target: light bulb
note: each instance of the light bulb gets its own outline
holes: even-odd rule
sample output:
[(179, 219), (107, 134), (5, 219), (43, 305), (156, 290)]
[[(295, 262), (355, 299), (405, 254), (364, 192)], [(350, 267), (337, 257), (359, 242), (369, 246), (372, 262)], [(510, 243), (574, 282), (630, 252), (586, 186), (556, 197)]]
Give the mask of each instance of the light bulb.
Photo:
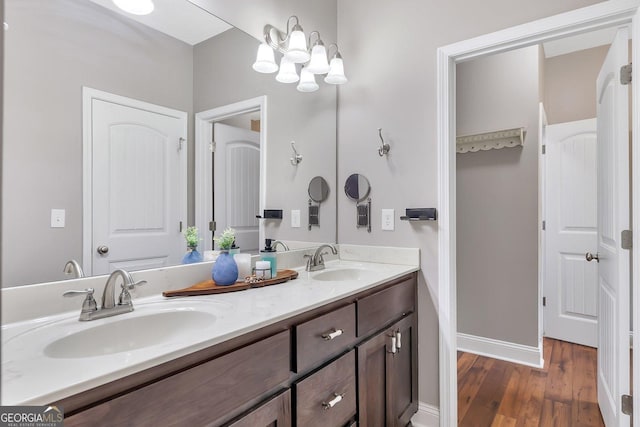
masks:
[(302, 69), (298, 86), (297, 85), (297, 90), (301, 92), (313, 92), (318, 90), (319, 86), (315, 80), (315, 75), (309, 71), (305, 68)]
[(262, 73), (272, 73), (278, 70), (278, 66), (275, 62), (275, 58), (273, 49), (266, 43), (261, 43), (259, 46), (256, 57), (256, 60), (252, 66), (255, 71)]
[(288, 47), (285, 55), (287, 59), (294, 63), (304, 63), (309, 61), (310, 56), (307, 50), (307, 46), (306, 37), (303, 31), (300, 28), (299, 30), (295, 30), (290, 34), (289, 39)]
[(314, 74), (326, 74), (331, 69), (327, 60), (327, 56), (325, 46), (320, 42), (313, 46), (310, 62), (306, 67), (307, 70)]
[(154, 4), (152, 0), (112, 0), (115, 5), (119, 8), (128, 13), (136, 15), (147, 15), (153, 12), (154, 8)]
[(280, 63), (279, 73), (276, 76), (276, 80), (282, 83), (293, 83), (299, 81), (299, 77), (296, 70), (296, 65), (292, 62), (288, 60), (285, 56), (283, 56)]
[(326, 83), (333, 84), (343, 84), (348, 81), (344, 73), (344, 67), (342, 57), (336, 56), (331, 60), (329, 73), (327, 75), (324, 80)]

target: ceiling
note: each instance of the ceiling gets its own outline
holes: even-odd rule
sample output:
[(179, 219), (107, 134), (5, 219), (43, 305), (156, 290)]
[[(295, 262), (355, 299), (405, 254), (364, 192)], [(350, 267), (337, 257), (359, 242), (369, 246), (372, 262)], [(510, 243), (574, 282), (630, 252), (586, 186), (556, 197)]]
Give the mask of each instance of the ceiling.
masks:
[(567, 37), (552, 41), (543, 43), (545, 55), (546, 58), (562, 55), (582, 50), (611, 44), (616, 34), (617, 28), (607, 28), (600, 30), (594, 31), (570, 37)]
[(157, 30), (191, 45), (197, 44), (231, 28), (232, 26), (186, 0), (154, 0), (155, 9), (151, 14), (142, 16), (132, 15), (121, 10), (110, 0), (89, 0), (97, 4)]

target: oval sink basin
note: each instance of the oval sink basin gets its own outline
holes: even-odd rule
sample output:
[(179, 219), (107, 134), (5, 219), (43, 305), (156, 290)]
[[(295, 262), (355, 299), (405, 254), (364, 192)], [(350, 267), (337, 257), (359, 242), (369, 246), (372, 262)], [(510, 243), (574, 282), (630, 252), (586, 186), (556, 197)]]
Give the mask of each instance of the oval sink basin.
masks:
[(45, 355), (51, 358), (79, 358), (101, 356), (135, 350), (171, 341), (175, 336), (185, 332), (185, 328), (198, 328), (204, 325), (210, 326), (215, 320), (215, 316), (206, 312), (194, 311), (164, 311), (132, 317), (124, 317), (84, 329), (53, 341), (45, 347), (43, 351)]
[(312, 276), (312, 279), (322, 281), (345, 281), (356, 280), (369, 279), (372, 277), (370, 272), (366, 270), (357, 268), (343, 268), (339, 269), (335, 269), (323, 271), (319, 272)]

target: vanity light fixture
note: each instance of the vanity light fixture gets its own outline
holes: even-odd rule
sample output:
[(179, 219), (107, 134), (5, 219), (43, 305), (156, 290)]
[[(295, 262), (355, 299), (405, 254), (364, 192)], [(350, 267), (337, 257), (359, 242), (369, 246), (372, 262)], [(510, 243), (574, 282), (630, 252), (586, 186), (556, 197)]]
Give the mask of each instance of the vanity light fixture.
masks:
[[(302, 92), (312, 92), (320, 89), (314, 76), (320, 74), (326, 74), (324, 81), (329, 84), (343, 84), (348, 81), (344, 73), (344, 66), (342, 57), (336, 44), (331, 44), (327, 50), (318, 31), (312, 31), (307, 39), (297, 16), (291, 16), (287, 21), (287, 29), (286, 33), (269, 24), (264, 26), (264, 42), (260, 44), (253, 67), (255, 71), (262, 73), (273, 73), (277, 71), (276, 80), (283, 83), (293, 83), (298, 82), (297, 89)], [(280, 52), (282, 56), (279, 67), (275, 59), (274, 51)], [(297, 64), (302, 64), (299, 75)], [(334, 48), (334, 55), (330, 54)], [(329, 63), (328, 56), (332, 59)]]
[(128, 13), (136, 15), (147, 15), (153, 12), (154, 8), (154, 4), (152, 0), (112, 0), (115, 5), (119, 8)]

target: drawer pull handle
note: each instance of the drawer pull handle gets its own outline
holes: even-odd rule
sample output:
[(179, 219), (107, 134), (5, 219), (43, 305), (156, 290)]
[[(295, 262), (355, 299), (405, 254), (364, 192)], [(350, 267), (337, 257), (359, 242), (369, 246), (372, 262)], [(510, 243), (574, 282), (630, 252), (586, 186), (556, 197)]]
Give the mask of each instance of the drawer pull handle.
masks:
[(394, 333), (391, 337), (391, 349), (389, 350), (387, 350), (387, 352), (395, 355), (397, 351), (397, 338), (395, 334)]
[(324, 332), (326, 333), (322, 334), (322, 338), (325, 340), (332, 340), (337, 337), (343, 334), (345, 332), (341, 329), (333, 329), (329, 332)]
[(328, 402), (322, 402), (323, 409), (327, 410), (330, 409), (343, 400), (344, 394), (345, 393), (342, 394), (334, 393), (334, 398), (332, 399)]
[(396, 347), (399, 351), (400, 350), (402, 345), (401, 343), (402, 335), (400, 331), (397, 331), (396, 334)]

